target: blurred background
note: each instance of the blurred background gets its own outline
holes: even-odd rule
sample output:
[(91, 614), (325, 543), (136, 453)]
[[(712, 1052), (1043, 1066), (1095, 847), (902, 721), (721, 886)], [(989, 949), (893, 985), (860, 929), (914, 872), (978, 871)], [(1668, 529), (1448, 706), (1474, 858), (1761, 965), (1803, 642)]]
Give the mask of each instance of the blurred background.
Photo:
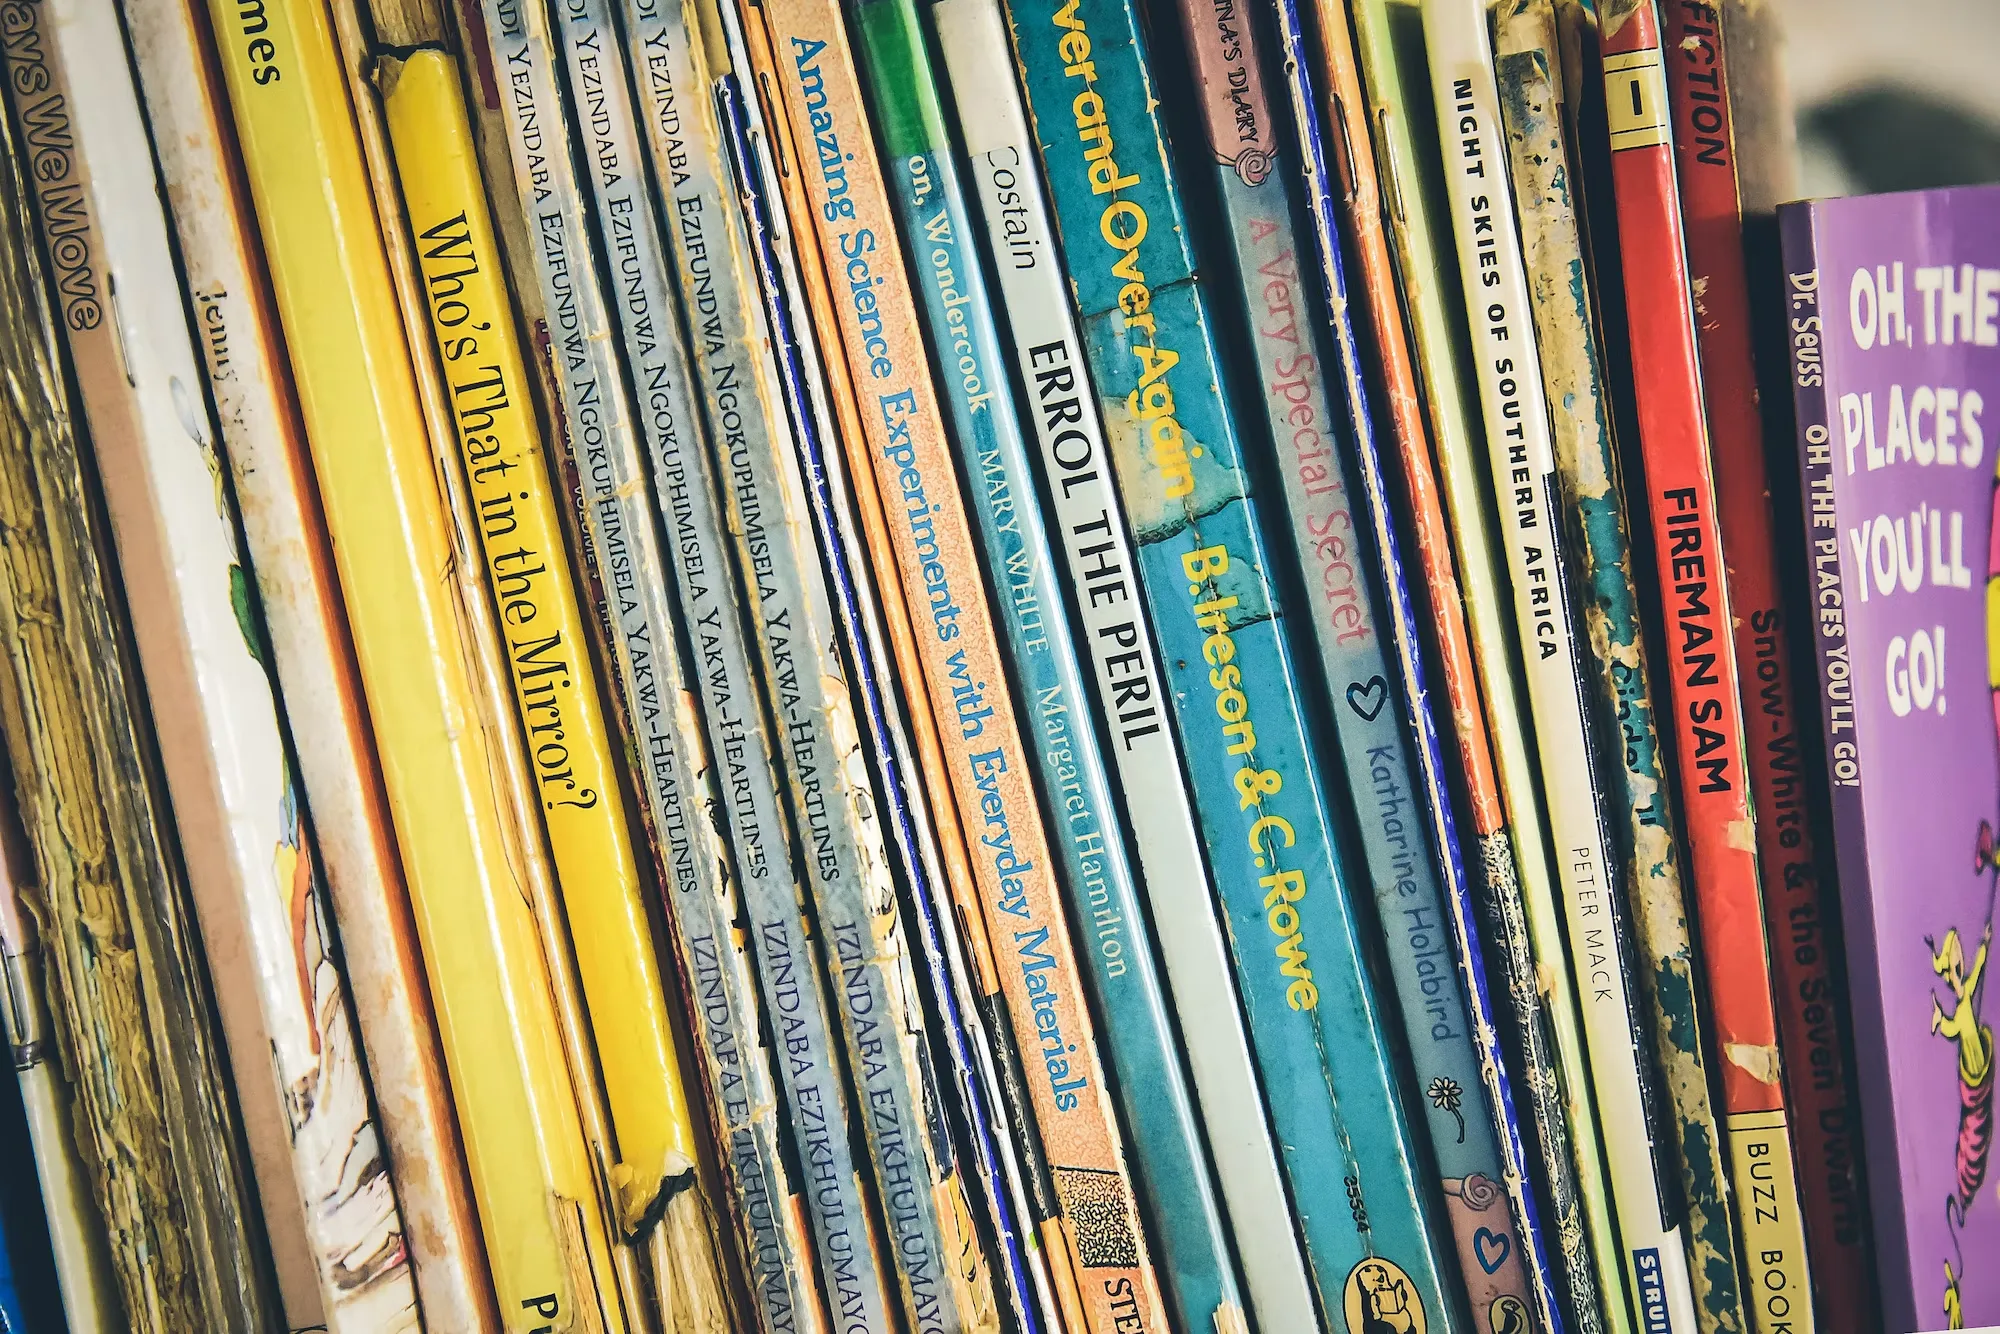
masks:
[(2000, 0), (1746, 0), (1745, 9), (1774, 8), (1784, 31), (1784, 66), (1797, 112), (1802, 171), (1800, 193), (1821, 196), (2000, 181)]

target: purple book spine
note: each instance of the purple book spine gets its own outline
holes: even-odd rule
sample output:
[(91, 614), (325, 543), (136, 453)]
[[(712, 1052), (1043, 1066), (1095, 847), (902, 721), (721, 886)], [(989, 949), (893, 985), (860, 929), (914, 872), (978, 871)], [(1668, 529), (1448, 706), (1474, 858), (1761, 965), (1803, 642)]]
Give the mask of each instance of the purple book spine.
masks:
[[(1815, 616), (1828, 701), (1828, 753), (1867, 1152), (1878, 1189), (1872, 1192), (1886, 1330), (1903, 1332), (2000, 1323), (2000, 1194), (1988, 1171), (1993, 1138), (1994, 1042), (1984, 987), (2000, 868), (1994, 832), (2000, 795), (2000, 700), (1989, 647), (2000, 628), (2000, 550), (1994, 550), (1994, 453), (1986, 441), (1984, 393), (2000, 394), (2000, 188), (1979, 188), (1837, 200), (1785, 213), (1789, 300), (1812, 288), (1816, 310), (1791, 310)], [(1804, 358), (1802, 322), (1819, 313), (1819, 373)]]

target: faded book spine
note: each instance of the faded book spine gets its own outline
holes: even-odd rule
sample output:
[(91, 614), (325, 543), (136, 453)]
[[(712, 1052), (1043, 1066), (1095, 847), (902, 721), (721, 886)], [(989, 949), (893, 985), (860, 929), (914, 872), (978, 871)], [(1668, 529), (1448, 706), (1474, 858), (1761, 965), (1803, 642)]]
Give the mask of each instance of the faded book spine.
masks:
[(1224, 393), (1216, 331), (1176, 180), (1137, 8), (1123, 0), (1014, 7), (1013, 36), (1087, 345), (1148, 598), (1174, 687), (1175, 718), (1230, 929), (1239, 984), (1325, 1320), (1383, 1310), (1392, 1291), (1436, 1321), (1452, 1318), (1443, 1255), (1426, 1223), (1429, 1206), (1386, 1032), (1364, 959), (1358, 901), (1365, 891), (1347, 875), (1324, 773), (1329, 772), (1286, 623), (1300, 611), (1279, 602), (1237, 408)]
[(1501, 537), (1512, 578), (1515, 615), (1524, 649), (1526, 678), (1569, 929), (1568, 967), (1583, 998), (1592, 1085), (1602, 1120), (1629, 1293), (1640, 1328), (1693, 1334), (1696, 1325), (1680, 1220), (1666, 1206), (1656, 1150), (1656, 1116), (1640, 1046), (1639, 1001), (1625, 963), (1629, 949), (1600, 774), (1591, 744), (1582, 635), (1575, 622), (1570, 564), (1561, 539), (1560, 484), (1520, 240), (1508, 203), (1508, 166), (1484, 2), (1447, 0), (1422, 11), (1462, 280), (1472, 306), (1473, 357), (1488, 428), (1489, 465), (1501, 510)]
[(407, 898), (380, 789), (366, 777), (377, 764), (335, 576), (261, 257), (256, 253), (226, 105), (196, 0), (132, 9), (126, 19), (175, 228), (202, 357), (276, 677), (287, 704), (285, 719), (313, 827), (395, 1190), (427, 1328), (442, 1334), (498, 1321)]
[[(1478, 918), (1429, 689), (1428, 665), (1377, 430), (1337, 225), (1342, 193), (1327, 150), (1298, 5), (1288, 0), (1278, 10), (1306, 199), (1293, 199), (1282, 171), (1273, 179), (1267, 164), (1284, 161), (1250, 40), (1194, 12), (1196, 60), (1210, 91), (1210, 141), (1229, 197), (1243, 201), (1238, 264), (1300, 559), (1326, 603), (1312, 621), (1334, 698), (1329, 702), (1347, 763), (1408, 1040), (1476, 1329), (1496, 1334), (1533, 1320), (1554, 1332), (1569, 1329), (1554, 1281), (1488, 987)], [(1311, 217), (1313, 251), (1347, 415), (1337, 416), (1324, 343), (1296, 333), (1299, 306), (1310, 308), (1316, 286), (1300, 269), (1298, 215)], [(1249, 72), (1248, 105), (1266, 101), (1258, 121), (1232, 128), (1221, 117), (1232, 64)], [(1393, 694), (1401, 696), (1402, 717), (1382, 707)], [(1413, 828), (1403, 820), (1412, 805), (1422, 817)]]
[(1061, 1328), (1042, 1244), (1043, 1228), (1057, 1213), (1047, 1167), (1023, 1106), (1025, 1093), (983, 936), (960, 930), (948, 886), (971, 878), (960, 831), (950, 808), (927, 803), (925, 785), (943, 796), (949, 784), (931, 779), (944, 768), (930, 712), (906, 708), (895, 686), (898, 677), (921, 679), (906, 610), (894, 593), (885, 598), (866, 567), (867, 537), (862, 533), (836, 443), (854, 409), (851, 397), (834, 394), (845, 363), (822, 356), (809, 314), (816, 291), (803, 280), (816, 252), (794, 248), (782, 200), (797, 177), (781, 177), (767, 127), (742, 89), (758, 68), (749, 43), (762, 38), (733, 22), (736, 13), (709, 0), (693, 0), (705, 33), (728, 55), (729, 70), (714, 81), (716, 107), (746, 222), (783, 396), (794, 427), (794, 452), (828, 583), (837, 610), (895, 844), (923, 950), (931, 994), (954, 1072), (951, 1093), (940, 1109), (971, 1147), (980, 1185), (981, 1226), (1001, 1257), (1014, 1316), (1025, 1331)]
[(861, 1118), (906, 1320), (919, 1333), (992, 1329), (998, 1320), (988, 1258), (973, 1226), (959, 1163), (943, 1114), (883, 829), (880, 799), (865, 763), (855, 702), (788, 432), (784, 399), (748, 260), (750, 241), (730, 183), (703, 33), (679, 0), (623, 0), (626, 50), (638, 85), (652, 168), (662, 193), (691, 354), (696, 362), (719, 489), (730, 521), (736, 577), (754, 633), (763, 702), (779, 730), (789, 812), (807, 853), (803, 881), (817, 912), (854, 1091), (867, 1110)]
[[(192, 945), (193, 928), (164, 838), (166, 814), (133, 709), (136, 687), (103, 535), (98, 531), (57, 331), (99, 329), (110, 316), (104, 267), (87, 242), (52, 246), (45, 262), (35, 234), (38, 203), (74, 208), (82, 197), (66, 81), (54, 67), (45, 10), (35, 5), (7, 51), (8, 92), (40, 143), (15, 139), (12, 118), (1, 121), (0, 354), (12, 390), (0, 419), (0, 497), (8, 532), (0, 632), (9, 665), (0, 688), (0, 716), (38, 874), (53, 1018), (77, 1079), (77, 1130), (91, 1167), (91, 1198), (104, 1220), (123, 1327), (155, 1334), (196, 1327), (244, 1331), (279, 1318), (271, 1282), (231, 1220), (255, 1216), (227, 1098), (227, 1077)], [(30, 186), (30, 155), (45, 159)]]
[(1602, 62), (1619, 243), (1621, 249), (1641, 465), (1661, 589), (1676, 766), (1723, 1105), (1722, 1122), (1741, 1238), (1740, 1284), (1712, 1280), (1697, 1269), (1694, 1280), (1704, 1308), (1715, 1309), (1707, 1328), (1730, 1329), (1745, 1310), (1759, 1334), (1813, 1329), (1812, 1294), (1782, 1066), (1753, 815), (1733, 617), (1736, 611), (1725, 564), (1689, 272), (1675, 176), (1665, 69), (1655, 0), (1612, 0), (1602, 6)]
[[(417, 1296), (393, 1189), (374, 1120), (346, 980), (335, 959), (316, 847), (294, 774), (250, 575), (238, 549), (234, 503), (205, 396), (135, 86), (121, 78), (97, 80), (91, 105), (77, 107), (76, 164), (87, 185), (56, 225), (94, 250), (117, 297), (117, 320), (67, 332), (126, 589), (135, 636), (225, 1036), (234, 1054), (236, 1085), (288, 1322), (344, 1330), (414, 1330)], [(118, 42), (116, 24), (108, 14), (64, 28), (62, 42)]]
[(869, 149), (873, 137), (840, 11), (830, 0), (778, 0), (760, 11), (778, 55), (769, 72), (792, 125), (793, 161), (802, 162), (811, 221), (793, 221), (816, 240), (823, 263), (844, 272), (846, 298), (826, 303), (835, 323), (821, 333), (847, 356), (864, 433), (844, 441), (865, 521), (881, 529), (892, 565), (876, 575), (898, 580), (914, 617), (926, 691), (974, 868), (961, 909), (986, 936), (1026, 1072), (1026, 1088), (1060, 1205), (1060, 1231), (1047, 1257), (1076, 1320), (1091, 1330), (1166, 1328), (1162, 1294), (1134, 1194), (1115, 1111), (1054, 880), (1056, 869), (969, 519), (956, 501), (957, 479), (886, 185)]
[(1667, 1147), (1678, 1164), (1692, 1245), (1718, 1269), (1707, 1290), (1720, 1298), (1730, 1292), (1738, 1254), (1724, 1194), (1727, 1175), (1712, 1103), (1674, 803), (1667, 782), (1637, 584), (1619, 455), (1613, 439), (1606, 380), (1572, 179), (1556, 31), (1550, 5), (1530, 2), (1507, 7), (1498, 23), (1498, 70), (1521, 226), (1559, 471), (1574, 520), (1571, 537), (1586, 595), (1582, 604), (1595, 670), (1591, 675), (1606, 771), (1613, 783), (1635, 940), (1653, 1020), (1649, 1029), (1676, 1135)]
[(1243, 1300), (1207, 1149), (1161, 982), (1124, 820), (1115, 806), (1104, 751), (1089, 718), (1080, 655), (1053, 571), (1054, 559), (978, 249), (976, 221), (959, 178), (937, 82), (914, 0), (862, 0), (851, 9), (906, 244), (920, 257), (912, 275), (941, 365), (940, 390), (975, 533), (983, 546), (1002, 637), (1029, 722), (1028, 739), (1055, 828), (1054, 841), (1068, 912), (1056, 930), (1072, 936), (1087, 965), (1076, 983), (1090, 988), (1102, 1019), (1102, 1056), (1115, 1079), (1133, 1178), (1145, 1201), (1171, 1311), (1180, 1326), (1234, 1328), (1243, 1322)]
[(1059, 556), (1072, 588), (1080, 651), (1088, 658), (1095, 689), (1089, 696), (1119, 787), (1186, 1056), (1252, 1312), (1261, 1327), (1306, 1328), (1315, 1320), (1304, 1260), (1289, 1212), (1269, 1207), (1285, 1191), (1208, 869), (1140, 579), (1138, 560), (1119, 499), (1101, 411), (1090, 388), (1087, 353), (1063, 282), (1054, 231), (1019, 90), (1012, 80), (1007, 32), (999, 10), (978, 0), (945, 0), (930, 9), (953, 93), (1020, 383), (1029, 387), (1038, 473)]
[(666, 885), (683, 980), (701, 1019), (695, 1031), (720, 1140), (757, 1313), (767, 1332), (822, 1323), (804, 1207), (782, 1151), (772, 1053), (761, 1044), (759, 1004), (745, 949), (734, 937), (739, 905), (708, 761), (679, 649), (670, 580), (628, 383), (614, 346), (616, 335), (600, 287), (581, 187), (569, 150), (554, 42), (541, 9), (494, 1), (485, 5), (486, 59), (508, 81), (509, 142), (519, 204), (537, 244), (536, 278), (547, 310), (564, 420), (559, 443), (582, 485), (583, 522), (604, 581), (599, 631), (606, 636)]
[(734, 881), (753, 937), (751, 956), (781, 1054), (773, 1060), (802, 1163), (801, 1183), (817, 1239), (825, 1298), (843, 1322), (876, 1332), (890, 1329), (892, 1300), (871, 1207), (853, 1152), (847, 1089), (841, 1074), (823, 972), (816, 964), (767, 732), (761, 722), (746, 630), (731, 598), (729, 555), (679, 313), (663, 267), (666, 255), (608, 0), (564, 0), (555, 26), (567, 69), (572, 111), (607, 273), (616, 274), (606, 293), (635, 397), (637, 432), (650, 461), (653, 503), (662, 521), (688, 675), (708, 744)]
[(1771, 961), (1792, 1136), (1797, 1148), (1812, 1292), (1776, 1294), (1758, 1287), (1756, 1305), (1813, 1303), (1821, 1329), (1859, 1333), (1875, 1319), (1872, 1272), (1858, 1171), (1859, 1102), (1846, 1053), (1850, 1024), (1837, 979), (1833, 887), (1821, 878), (1822, 850), (1814, 841), (1825, 820), (1818, 793), (1801, 769), (1799, 699), (1793, 676), (1797, 632), (1782, 606), (1773, 533), (1772, 504), (1752, 347), (1752, 314), (1729, 72), (1731, 45), (1717, 7), (1702, 0), (1671, 0), (1662, 10), (1669, 97), (1690, 280), (1700, 297), (1695, 309), (1703, 401), (1708, 421), (1720, 530), (1726, 559)]

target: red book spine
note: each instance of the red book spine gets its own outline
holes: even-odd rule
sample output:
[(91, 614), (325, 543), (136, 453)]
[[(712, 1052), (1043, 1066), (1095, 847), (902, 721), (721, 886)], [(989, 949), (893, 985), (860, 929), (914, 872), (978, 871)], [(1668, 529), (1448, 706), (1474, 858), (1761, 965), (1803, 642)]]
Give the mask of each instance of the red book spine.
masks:
[(1810, 1329), (1812, 1301), (1782, 1080), (1738, 676), (1694, 317), (1676, 180), (1659, 20), (1652, 0), (1609, 0), (1603, 7), (1603, 60), (1619, 240), (1623, 256), (1643, 481), (1650, 509), (1669, 656), (1678, 786), (1683, 803), (1725, 1110), (1725, 1130), (1754, 1327), (1762, 1334)]
[(1859, 1114), (1844, 1051), (1845, 1009), (1838, 999), (1827, 935), (1832, 913), (1813, 839), (1815, 811), (1800, 760), (1791, 637), (1782, 609), (1752, 347), (1748, 285), (1729, 97), (1726, 39), (1716, 5), (1703, 0), (1667, 0), (1664, 14), (1670, 100), (1689, 272), (1700, 298), (1695, 307), (1701, 371), (1745, 715), (1748, 755), (1780, 1037), (1819, 1325), (1838, 1334), (1860, 1334), (1874, 1327), (1872, 1268), (1858, 1178)]

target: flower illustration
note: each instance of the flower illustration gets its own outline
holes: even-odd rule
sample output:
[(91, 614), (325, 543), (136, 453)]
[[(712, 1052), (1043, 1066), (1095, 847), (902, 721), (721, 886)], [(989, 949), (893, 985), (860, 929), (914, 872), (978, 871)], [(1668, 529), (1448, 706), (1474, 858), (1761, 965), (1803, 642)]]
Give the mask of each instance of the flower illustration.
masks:
[(1427, 1095), (1434, 1107), (1452, 1114), (1458, 1125), (1458, 1143), (1464, 1143), (1465, 1123), (1460, 1109), (1463, 1091), (1457, 1082), (1447, 1077), (1438, 1076), (1431, 1081), (1427, 1089)]

